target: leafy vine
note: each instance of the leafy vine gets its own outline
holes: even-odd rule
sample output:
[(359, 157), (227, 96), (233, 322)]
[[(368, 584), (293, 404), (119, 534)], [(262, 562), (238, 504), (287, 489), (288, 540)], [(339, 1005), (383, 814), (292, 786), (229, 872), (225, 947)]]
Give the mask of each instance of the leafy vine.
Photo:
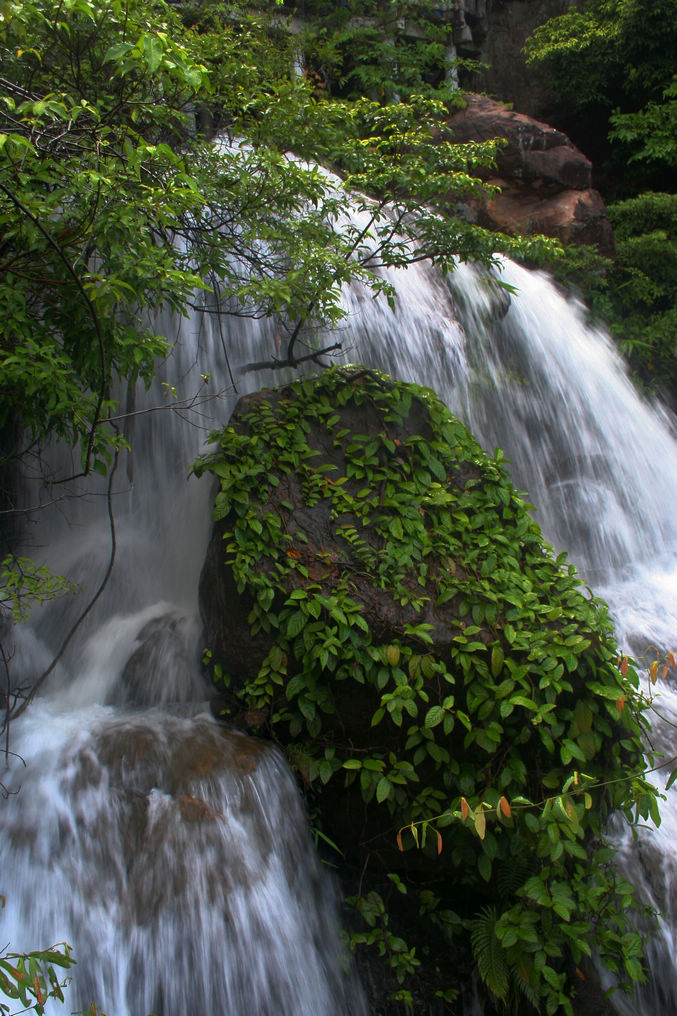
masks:
[[(647, 708), (632, 661), (619, 654), (606, 606), (585, 587), (564, 554), (556, 558), (508, 478), (500, 451), (489, 457), (431, 391), (360, 368), (336, 368), (281, 390), (245, 399), (234, 424), (211, 436), (218, 447), (195, 464), (195, 473), (212, 472), (220, 479), (213, 516), (224, 537), (225, 565), (249, 609), (250, 634), (264, 648), (247, 675), (229, 673), (227, 647), (211, 647), (231, 699), (266, 717), (269, 733), (282, 743), (323, 816), (327, 832), (348, 856), (359, 857), (366, 843), (348, 841), (333, 812), (357, 796), (369, 812), (381, 833), (377, 854), (405, 886), (415, 887), (421, 862), (435, 885), (441, 908), (449, 906), (471, 930), (478, 971), (493, 999), (506, 1005), (517, 990), (548, 1013), (572, 1013), (575, 968), (594, 952), (623, 984), (642, 980), (641, 940), (628, 918), (633, 892), (613, 867), (613, 849), (604, 842), (605, 822), (617, 810), (632, 824), (659, 819), (656, 790), (647, 779), (643, 741)], [(506, 895), (499, 886), (518, 859), (524, 876)], [(449, 883), (449, 870), (461, 873), (456, 891)]]

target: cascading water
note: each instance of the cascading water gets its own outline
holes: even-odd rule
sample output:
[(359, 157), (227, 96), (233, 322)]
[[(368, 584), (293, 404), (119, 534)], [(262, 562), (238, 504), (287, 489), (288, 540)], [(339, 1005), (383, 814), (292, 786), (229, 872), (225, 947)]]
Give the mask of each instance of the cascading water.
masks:
[[(415, 283), (415, 299), (395, 318), (382, 308), (374, 311), (365, 360), (394, 375), (433, 387), (488, 451), (500, 446), (510, 462), (513, 480), (537, 507), (536, 516), (547, 538), (558, 551), (566, 550), (594, 591), (609, 603), (620, 645), (647, 664), (677, 645), (677, 446), (674, 417), (659, 407), (645, 403), (631, 384), (622, 361), (606, 336), (586, 325), (584, 308), (560, 294), (548, 278), (505, 262), (500, 278), (517, 292), (511, 299), (488, 275), (460, 267), (446, 293), (442, 280), (424, 271)], [(671, 791), (663, 807), (661, 829), (640, 830), (638, 844), (627, 834), (617, 842), (626, 876), (661, 916), (647, 949), (651, 978), (631, 999), (616, 992), (612, 1003), (623, 1016), (672, 1016), (677, 1010), (677, 855), (677, 795)], [(652, 746), (669, 760), (677, 754), (677, 688), (663, 682), (655, 700)], [(661, 791), (675, 761), (654, 777)]]
[[(172, 354), (146, 399), (129, 397), (126, 425), (134, 451), (114, 475), (114, 536), (107, 522), (103, 487), (51, 518), (38, 532), (51, 566), (82, 584), (80, 597), (50, 605), (35, 615), (33, 630), (17, 630), (13, 674), (39, 673), (72, 624), (72, 616), (98, 586), (115, 546), (113, 575), (39, 698), (12, 728), (12, 748), (28, 765), (14, 761), (3, 782), (16, 794), (0, 805), (0, 891), (8, 898), (0, 929), (14, 951), (69, 939), (78, 961), (70, 1008), (97, 1002), (116, 1016), (199, 1012), (257, 1016), (346, 1016), (366, 1011), (359, 990), (343, 972), (332, 891), (314, 857), (293, 781), (275, 752), (238, 734), (226, 734), (208, 717), (199, 665), (198, 577), (209, 532), (210, 485), (185, 475), (211, 428), (223, 423), (235, 403), (228, 366), (252, 388), (281, 381), (280, 376), (241, 374), (243, 364), (265, 359), (276, 350), (272, 324), (231, 320), (224, 340), (218, 321), (198, 314), (177, 333)], [(520, 292), (513, 298), (486, 274), (460, 267), (452, 284), (424, 265), (391, 273), (399, 295), (396, 314), (357, 287), (346, 293), (347, 318), (339, 334), (345, 357), (433, 387), (487, 448), (504, 448), (517, 486), (528, 490), (547, 538), (573, 560), (611, 605), (623, 644), (640, 655), (649, 644), (673, 649), (677, 634), (677, 448), (670, 418), (637, 397), (605, 337), (585, 327), (582, 309), (564, 299), (545, 278), (506, 264), (502, 277)], [(676, 985), (668, 920), (654, 943), (654, 985), (620, 1012), (656, 1016), (674, 1014)], [(671, 844), (653, 834), (629, 866), (644, 892), (670, 915)], [(659, 703), (666, 713), (677, 715), (677, 697), (662, 687)], [(666, 807), (668, 837), (677, 821)]]
[[(106, 524), (104, 487), (74, 501), (67, 518), (59, 512), (41, 528), (49, 534), (51, 566), (81, 584), (79, 596), (35, 613), (33, 630), (17, 629), (11, 675), (19, 682), (42, 670), (106, 571), (114, 544), (115, 562), (110, 581), (55, 672), (46, 691), (11, 728), (11, 747), (16, 756), (2, 779), (10, 795), (0, 806), (0, 879), (7, 904), (2, 914), (2, 939), (12, 951), (25, 951), (65, 940), (72, 944), (77, 964), (67, 1000), (71, 1011), (95, 1004), (115, 1015), (225, 1013), (231, 1016), (363, 1016), (362, 992), (349, 974), (339, 933), (335, 892), (317, 858), (294, 779), (277, 751), (244, 735), (223, 730), (208, 713), (208, 690), (201, 674), (197, 586), (210, 526), (210, 485), (187, 479), (187, 470), (212, 426), (226, 419), (234, 404), (217, 329), (201, 331), (198, 317), (179, 336), (155, 386), (126, 422), (135, 451), (116, 471), (113, 501), (115, 532)], [(235, 323), (228, 338), (230, 352), (238, 350), (238, 332), (249, 357), (265, 328)], [(181, 402), (180, 393), (189, 393), (190, 410)]]

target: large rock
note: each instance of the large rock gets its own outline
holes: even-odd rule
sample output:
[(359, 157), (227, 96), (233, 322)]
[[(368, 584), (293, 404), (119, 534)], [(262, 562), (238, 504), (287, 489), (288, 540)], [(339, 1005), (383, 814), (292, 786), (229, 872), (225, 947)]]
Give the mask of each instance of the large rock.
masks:
[[(604, 875), (594, 853), (606, 814), (626, 801), (630, 785), (615, 776), (640, 769), (642, 752), (635, 691), (618, 660), (605, 607), (582, 593), (572, 568), (555, 560), (496, 456), (489, 458), (432, 393), (361, 368), (329, 370), (319, 378), (243, 398), (213, 450), (195, 468), (219, 477), (214, 531), (200, 585), (201, 609), (224, 708), (243, 714), (285, 747), (309, 795), (320, 830), (343, 852), (343, 873), (357, 895), (380, 905), (367, 889), (403, 879), (408, 891), (401, 935), (427, 958), (417, 977), (418, 986), (467, 983), (469, 966), (431, 926), (431, 910), (477, 932), (488, 936), (499, 911), (518, 928), (528, 925), (554, 956), (570, 954), (570, 921), (586, 930), (586, 865)], [(498, 995), (507, 990), (509, 970), (526, 963), (530, 985), (546, 996), (550, 990), (515, 937), (504, 953), (494, 937)], [(551, 901), (564, 884), (573, 886), (571, 901), (552, 910)], [(574, 875), (559, 835), (585, 862)], [(385, 916), (392, 930), (398, 905), (392, 901)], [(442, 950), (432, 959), (431, 940), (440, 938)], [(555, 793), (560, 806), (539, 809)]]
[(455, 142), (483, 141), (500, 138), (506, 141), (497, 153), (495, 169), (480, 170), (479, 175), (500, 188), (500, 193), (488, 201), (469, 200), (465, 212), (470, 219), (488, 228), (510, 233), (530, 235), (540, 233), (571, 243), (594, 245), (604, 254), (613, 254), (613, 234), (601, 195), (591, 187), (591, 163), (562, 132), (482, 95), (467, 94), (465, 107), (452, 114), (447, 122)]
[[(559, 568), (500, 465), (485, 455), (461, 423), (423, 389), (399, 384), (370, 370), (330, 370), (322, 378), (242, 398), (218, 448), (199, 465), (220, 477), (215, 525), (200, 582), (201, 611), (224, 706), (234, 714), (244, 712), (282, 738), (299, 736), (332, 748), (340, 761), (367, 750), (409, 758), (409, 722), (423, 723), (430, 707), (440, 707), (433, 725), (443, 747), (424, 764), (438, 771), (456, 735), (461, 737), (452, 766), (469, 796), (475, 783), (473, 754), (491, 757), (505, 737), (505, 761), (527, 741), (544, 772), (552, 766), (549, 726), (555, 691), (544, 677), (542, 695), (522, 667), (527, 657), (549, 660), (546, 671), (567, 672), (564, 713), (590, 772), (598, 751), (589, 734), (589, 714), (579, 731), (569, 691), (586, 699), (585, 674), (602, 665), (596, 658), (605, 637), (605, 615), (578, 593), (572, 570)], [(341, 825), (339, 811), (347, 812), (341, 835), (356, 848), (372, 835), (373, 810), (340, 788), (341, 804), (331, 820)], [(471, 715), (483, 702), (481, 722), (468, 741), (457, 715)], [(491, 701), (493, 684), (508, 680), (499, 696), (518, 693), (519, 709)], [(392, 792), (384, 799), (406, 810), (407, 793)], [(523, 720), (535, 712), (538, 724), (524, 728)], [(489, 685), (468, 692), (475, 679)]]

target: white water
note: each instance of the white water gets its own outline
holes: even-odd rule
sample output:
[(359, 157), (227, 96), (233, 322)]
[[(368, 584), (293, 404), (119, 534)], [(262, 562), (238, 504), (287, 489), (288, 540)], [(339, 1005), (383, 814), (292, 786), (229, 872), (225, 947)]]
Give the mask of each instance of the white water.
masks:
[[(14, 764), (4, 781), (22, 792), (0, 805), (0, 890), (9, 902), (0, 916), (0, 936), (16, 950), (70, 940), (78, 960), (75, 998), (82, 1008), (94, 999), (113, 1016), (213, 1014), (264, 1016), (346, 1016), (363, 1011), (359, 993), (342, 975), (331, 890), (317, 867), (293, 784), (274, 752), (253, 752), (249, 741), (224, 737), (203, 711), (207, 691), (200, 676), (197, 583), (209, 530), (210, 483), (187, 478), (186, 470), (211, 428), (224, 422), (236, 401), (223, 357), (224, 341), (241, 391), (284, 379), (239, 373), (239, 366), (275, 353), (274, 326), (243, 321), (224, 324), (223, 338), (215, 320), (196, 316), (177, 338), (163, 378), (151, 390), (144, 405), (159, 408), (135, 417), (128, 428), (134, 451), (116, 473), (117, 558), (111, 581), (38, 702), (12, 727), (13, 748), (29, 765)], [(639, 655), (649, 646), (677, 649), (677, 449), (672, 418), (637, 397), (607, 339), (586, 327), (579, 307), (566, 301), (545, 278), (507, 264), (503, 277), (520, 291), (511, 299), (484, 275), (462, 267), (452, 287), (424, 265), (392, 274), (400, 295), (397, 314), (358, 289), (347, 294), (348, 320), (328, 341), (343, 340), (346, 357), (434, 388), (488, 449), (504, 448), (517, 486), (528, 491), (546, 535), (559, 551), (566, 548), (587, 579), (610, 603), (624, 647)], [(111, 546), (100, 492), (45, 522), (37, 538), (49, 543), (49, 563), (83, 583), (81, 600), (95, 589), (105, 569)], [(667, 806), (662, 832), (627, 861), (633, 879), (670, 916), (677, 813)], [(654, 985), (620, 1010), (627, 1016), (674, 1016), (677, 990), (670, 925), (664, 923), (653, 955)], [(36, 633), (17, 632), (16, 676), (38, 671), (67, 629), (75, 602), (50, 606), (37, 617)], [(677, 695), (663, 686), (658, 705), (677, 717)], [(658, 738), (669, 745), (668, 727), (658, 723)]]

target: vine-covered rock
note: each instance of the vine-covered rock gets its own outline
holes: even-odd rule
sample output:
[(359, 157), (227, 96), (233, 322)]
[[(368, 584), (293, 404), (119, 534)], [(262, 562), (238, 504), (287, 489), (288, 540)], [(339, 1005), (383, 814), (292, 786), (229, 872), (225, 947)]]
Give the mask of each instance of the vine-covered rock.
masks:
[[(213, 515), (216, 523), (200, 586), (209, 655), (225, 708), (247, 714), (283, 744), (312, 795), (323, 835), (334, 841), (354, 866), (389, 875), (443, 938), (460, 928), (470, 935), (479, 972), (493, 998), (504, 1001), (521, 992), (545, 1012), (570, 1012), (574, 969), (594, 950), (622, 980), (641, 978), (639, 939), (624, 924), (631, 891), (616, 875), (602, 837), (605, 819), (618, 808), (632, 821), (656, 811), (654, 789), (643, 779), (642, 702), (633, 668), (618, 653), (606, 607), (589, 593), (563, 555), (556, 559), (509, 480), (499, 450), (490, 458), (431, 392), (361, 368), (338, 368), (280, 389), (243, 398), (229, 426), (212, 437), (218, 448), (196, 463), (196, 472), (212, 471), (221, 481)], [(390, 935), (377, 901), (356, 897), (369, 927)], [(398, 950), (382, 946), (389, 963)]]

